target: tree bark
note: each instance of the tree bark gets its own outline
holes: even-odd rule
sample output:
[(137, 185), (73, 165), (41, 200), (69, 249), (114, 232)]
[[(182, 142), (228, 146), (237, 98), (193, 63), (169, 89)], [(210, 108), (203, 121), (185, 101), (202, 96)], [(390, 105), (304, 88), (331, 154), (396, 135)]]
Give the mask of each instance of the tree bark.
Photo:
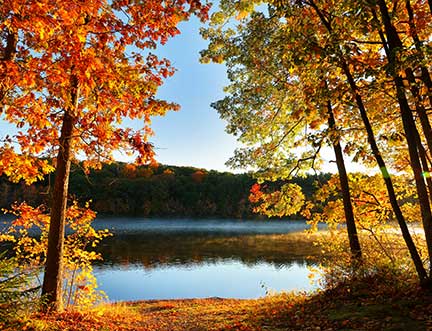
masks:
[[(420, 121), (425, 139), (429, 149), (432, 153), (432, 130), (426, 110), (422, 104), (422, 101), (413, 71), (409, 67), (405, 71), (406, 76), (409, 83), (411, 93), (415, 99), (416, 111)], [(418, 130), (415, 130), (417, 147), (421, 163), (423, 169), (423, 173), (426, 173), (426, 181), (429, 193), (429, 197), (432, 204), (432, 179), (428, 176), (429, 170), (429, 165), (427, 152), (422, 143)], [(421, 43), (416, 33), (412, 9), (410, 4), (410, 0), (406, 0), (405, 2), (409, 18), (409, 22), (412, 35), (414, 41), (417, 49), (421, 56), (425, 57), (421, 49)], [(380, 28), (378, 32), (388, 59), (392, 58), (392, 53), (390, 49), (390, 46), (384, 34)], [(422, 75), (422, 80), (424, 81), (425, 85), (429, 87), (430, 77), (426, 68), (422, 67), (421, 69)], [(373, 17), (376, 22), (381, 24), (376, 14), (375, 10), (372, 10)], [(431, 100), (432, 96), (429, 96), (430, 101)], [(399, 46), (402, 46), (401, 42)]]
[[(415, 103), (416, 112), (419, 117), (425, 139), (430, 152), (432, 152), (432, 128), (425, 108), (422, 103), (423, 101), (420, 94), (420, 91), (417, 85), (413, 71), (409, 67), (405, 71), (406, 77), (409, 83), (411, 93), (414, 99)], [(399, 76), (399, 80), (398, 85), (402, 84), (401, 87), (404, 92), (403, 78)], [(386, 57), (391, 58), (391, 45), (389, 44), (390, 49)], [(405, 91), (402, 98), (406, 99)], [(402, 101), (404, 104), (409, 102)], [(432, 105), (432, 99), (431, 102)], [(408, 110), (411, 111), (411, 109)]]
[(423, 177), (423, 173), (418, 151), (420, 148), (417, 141), (418, 132), (406, 95), (402, 77), (395, 71), (396, 61), (396, 55), (397, 51), (402, 49), (403, 45), (399, 37), (395, 28), (391, 22), (387, 6), (384, 0), (379, 0), (378, 3), (387, 39), (387, 43), (390, 52), (387, 56), (390, 67), (390, 73), (392, 74), (395, 85), (402, 121), (408, 145), (408, 150), (410, 158), (410, 162), (414, 175), (422, 217), (423, 224), (426, 240), (429, 259), (429, 274), (432, 275), (432, 216), (427, 189)]
[[(419, 108), (417, 105), (422, 102), (420, 93), (416, 83), (415, 77), (413, 71), (409, 68), (405, 71), (410, 85), (411, 93), (417, 100), (416, 107), (416, 111), (419, 118), (429, 151), (429, 156), (431, 156), (432, 150), (432, 128), (425, 108), (421, 103)], [(418, 36), (417, 29), (415, 22), (413, 9), (411, 5), (410, 0), (406, 0), (405, 3), (409, 19), (410, 33), (414, 42), (414, 44), (421, 59), (425, 59), (424, 53), (422, 49), (423, 43)], [(432, 204), (432, 179), (429, 174), (430, 172), (429, 168), (430, 166), (428, 161), (427, 152), (423, 146), (419, 135), (417, 135), (417, 143), (419, 147), (419, 153), (420, 157), (428, 188), (430, 200)], [(424, 66), (420, 66), (421, 76), (421, 80), (427, 89), (428, 93), (427, 94), (431, 108), (432, 106), (432, 81), (428, 69)], [(390, 54), (390, 52), (386, 50), (386, 54)]]
[(71, 107), (65, 110), (63, 117), (61, 132), (59, 140), (59, 149), (57, 157), (56, 174), (54, 183), (50, 217), (50, 224), (48, 236), (48, 245), (46, 262), (42, 290), (42, 296), (46, 299), (44, 309), (52, 311), (61, 311), (63, 308), (62, 296), (63, 280), (63, 254), (65, 227), (65, 220), (67, 204), (69, 178), (72, 155), (72, 138), (74, 123), (73, 110), (76, 106), (78, 98), (78, 84), (76, 79), (73, 79), (71, 95)]
[[(357, 232), (357, 228), (354, 219), (354, 214), (351, 201), (351, 193), (350, 193), (348, 177), (346, 169), (341, 145), (338, 139), (332, 139), (332, 144), (336, 159), (336, 164), (338, 169), (339, 179), (341, 185), (342, 195), (342, 199), (344, 207), (345, 219), (347, 226), (348, 238), (350, 246), (351, 254), (354, 264), (360, 263), (362, 255), (360, 243)], [(336, 123), (333, 112), (332, 106), (330, 101), (327, 101), (328, 125), (331, 131), (336, 130)]]
[[(18, 41), (18, 35), (14, 32), (8, 31), (6, 38), (6, 45), (3, 52), (0, 64), (1, 74), (1, 81), (5, 82), (4, 81), (6, 73), (6, 69), (8, 64), (5, 62), (14, 61), (16, 54), (16, 48)], [(7, 87), (2, 84), (0, 91), (0, 114), (3, 110), (4, 104), (5, 100), (4, 100), (7, 94)]]
[(420, 256), (412, 238), (401, 210), (398, 204), (396, 195), (390, 174), (389, 174), (385, 163), (382, 157), (375, 139), (374, 133), (361, 97), (358, 91), (358, 89), (347, 64), (344, 60), (341, 64), (349, 84), (355, 97), (358, 108), (367, 133), (369, 144), (382, 174), (387, 190), (390, 202), (404, 239), (416, 269), (421, 284), (428, 284), (429, 279)]
[(432, 179), (429, 173), (429, 165), (427, 159), (426, 151), (424, 147), (421, 143), (419, 134), (416, 138), (418, 143), (419, 148), (419, 152), (420, 160), (422, 165), (424, 177), (425, 177), (428, 190), (429, 194), (430, 203), (432, 203)]
[[(335, 155), (341, 187), (344, 210), (347, 227), (347, 230), (353, 264), (358, 265), (361, 261), (362, 254), (356, 226), (354, 216), (351, 200), (348, 177), (347, 174), (342, 150), (339, 139), (334, 139), (332, 143)], [(336, 125), (331, 102), (327, 100), (328, 120), (328, 125), (331, 130), (336, 130)]]
[[(422, 60), (425, 59), (424, 53), (422, 49), (423, 42), (420, 39), (418, 35), (417, 30), (414, 19), (414, 13), (410, 3), (410, 0), (406, 0), (405, 3), (409, 18), (409, 23), (411, 35), (413, 39), (416, 48)], [(432, 80), (428, 68), (422, 65), (420, 68), (421, 72), (421, 79), (427, 88), (429, 93), (427, 93), (429, 100), (430, 105), (432, 108)], [(429, 4), (432, 6), (432, 2), (430, 0)], [(432, 14), (432, 8), (431, 11)]]

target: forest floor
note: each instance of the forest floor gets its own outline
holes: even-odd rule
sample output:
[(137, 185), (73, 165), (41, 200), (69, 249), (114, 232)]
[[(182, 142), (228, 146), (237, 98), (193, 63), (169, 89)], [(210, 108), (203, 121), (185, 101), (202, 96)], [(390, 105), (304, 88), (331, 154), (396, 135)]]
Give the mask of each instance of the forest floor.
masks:
[(32, 315), (20, 324), (0, 326), (0, 330), (28, 330), (49, 331), (53, 330), (78, 331), (120, 331), (124, 330), (149, 331), (183, 331), (228, 330), (272, 330), (276, 331), (287, 330), (328, 330), (402, 330), (432, 330), (432, 292), (426, 292), (414, 286), (395, 286), (384, 279), (372, 278), (346, 286), (340, 285), (334, 289), (312, 293), (290, 293), (273, 295), (254, 300), (223, 299), (219, 298), (128, 302), (102, 305), (90, 311), (82, 312), (67, 312), (56, 315)]

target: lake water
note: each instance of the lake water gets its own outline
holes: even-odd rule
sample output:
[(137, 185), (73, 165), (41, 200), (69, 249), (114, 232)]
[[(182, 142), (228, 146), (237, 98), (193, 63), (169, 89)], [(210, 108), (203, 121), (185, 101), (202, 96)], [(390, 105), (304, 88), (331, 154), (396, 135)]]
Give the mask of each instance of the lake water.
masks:
[(95, 228), (109, 228), (114, 236), (103, 241), (99, 249), (104, 257), (104, 261), (95, 266), (95, 273), (101, 289), (105, 291), (111, 301), (129, 300), (214, 297), (255, 298), (263, 296), (269, 291), (312, 290), (317, 286), (310, 283), (308, 266), (312, 266), (317, 260), (310, 256), (318, 256), (317, 250), (303, 234), (306, 224), (300, 221), (248, 221), (234, 220), (142, 219), (120, 218), (102, 218), (95, 221)]

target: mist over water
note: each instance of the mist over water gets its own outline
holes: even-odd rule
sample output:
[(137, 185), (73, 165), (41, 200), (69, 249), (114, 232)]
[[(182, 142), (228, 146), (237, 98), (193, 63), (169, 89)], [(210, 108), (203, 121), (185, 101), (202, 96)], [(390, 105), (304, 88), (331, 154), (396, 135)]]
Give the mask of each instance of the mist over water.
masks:
[(117, 234), (128, 233), (126, 234), (137, 233), (194, 233), (198, 232), (209, 233), (225, 233), (248, 234), (282, 234), (303, 231), (308, 227), (304, 221), (295, 220), (239, 220), (235, 219), (231, 220), (223, 219), (161, 219), (139, 218), (117, 218), (97, 218), (93, 224), (96, 229), (108, 228)]

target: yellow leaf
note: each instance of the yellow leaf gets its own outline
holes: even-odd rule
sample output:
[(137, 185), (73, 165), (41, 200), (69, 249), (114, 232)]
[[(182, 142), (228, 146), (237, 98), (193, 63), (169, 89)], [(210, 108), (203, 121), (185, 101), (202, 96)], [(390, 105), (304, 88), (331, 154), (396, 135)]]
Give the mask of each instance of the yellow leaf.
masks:
[(241, 20), (247, 17), (249, 13), (247, 11), (243, 10), (241, 11), (240, 11), (236, 17), (237, 20)]
[(79, 33), (78, 36), (79, 41), (83, 43), (86, 41), (86, 35), (82, 33)]

